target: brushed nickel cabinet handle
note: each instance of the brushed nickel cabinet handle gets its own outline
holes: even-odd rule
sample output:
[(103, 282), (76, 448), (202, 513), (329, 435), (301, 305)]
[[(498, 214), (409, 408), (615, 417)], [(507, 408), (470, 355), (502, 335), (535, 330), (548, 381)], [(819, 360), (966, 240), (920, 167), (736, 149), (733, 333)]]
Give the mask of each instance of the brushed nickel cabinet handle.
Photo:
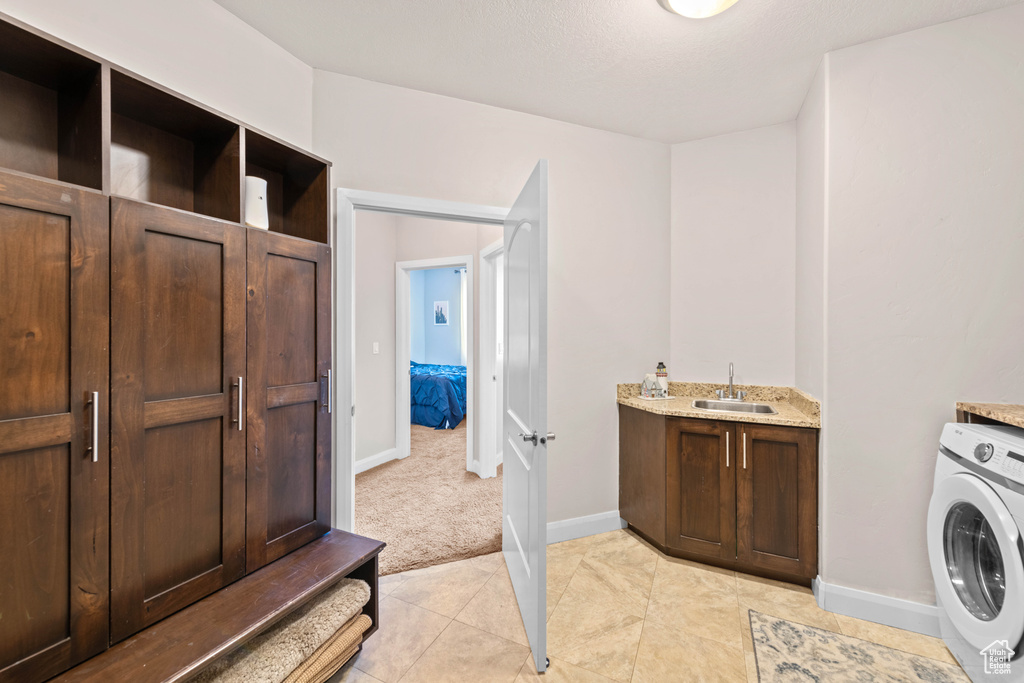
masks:
[(747, 435), (745, 431), (743, 433), (743, 468), (747, 470), (747, 446), (746, 448), (747, 440)]
[(729, 432), (728, 429), (725, 433), (725, 437), (726, 444), (725, 442), (726, 458), (726, 465), (727, 469), (730, 465), (729, 454)]
[[(332, 413), (333, 406), (332, 385), (332, 372), (329, 368), (327, 372), (321, 375), (320, 388), (320, 399), (321, 411), (325, 406), (329, 415)], [(354, 415), (354, 405), (351, 413)], [(326, 398), (324, 395), (326, 389)]]
[(92, 462), (97, 463), (99, 454), (98, 452), (99, 430), (99, 392), (91, 392), (91, 398), (86, 405), (91, 406), (92, 413), (91, 418), (91, 446), (87, 447), (87, 452), (91, 453)]
[(237, 431), (243, 431), (243, 421), (242, 417), (243, 411), (243, 377), (239, 375), (237, 383), (232, 384), (232, 387), (237, 387), (238, 393), (237, 412), (237, 419), (232, 421), (238, 424)]

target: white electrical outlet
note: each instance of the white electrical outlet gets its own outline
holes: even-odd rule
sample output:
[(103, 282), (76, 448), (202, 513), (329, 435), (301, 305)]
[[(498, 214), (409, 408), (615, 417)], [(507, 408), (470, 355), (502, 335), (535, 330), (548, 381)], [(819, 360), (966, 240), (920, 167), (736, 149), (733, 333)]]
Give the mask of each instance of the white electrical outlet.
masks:
[(373, 342), (372, 347), (372, 353), (375, 354), (379, 354), (380, 352), (380, 343), (378, 342)]

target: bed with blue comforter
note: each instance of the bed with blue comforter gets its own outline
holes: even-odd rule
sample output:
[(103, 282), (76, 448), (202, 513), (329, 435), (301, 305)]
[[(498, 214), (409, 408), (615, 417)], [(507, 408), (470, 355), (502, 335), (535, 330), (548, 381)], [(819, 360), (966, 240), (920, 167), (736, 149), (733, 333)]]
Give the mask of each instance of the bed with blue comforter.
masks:
[(455, 429), (465, 416), (467, 403), (466, 394), (466, 366), (420, 364), (412, 361), (410, 369), (411, 387), (411, 423), (439, 429)]

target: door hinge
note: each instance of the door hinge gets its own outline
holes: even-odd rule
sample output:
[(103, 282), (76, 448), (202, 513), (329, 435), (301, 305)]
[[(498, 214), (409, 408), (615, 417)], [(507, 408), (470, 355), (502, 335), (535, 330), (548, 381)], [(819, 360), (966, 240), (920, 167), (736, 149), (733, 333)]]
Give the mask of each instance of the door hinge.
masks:
[(350, 412), (351, 416), (354, 416), (356, 412), (356, 408), (355, 405), (353, 405), (351, 406), (351, 410)]

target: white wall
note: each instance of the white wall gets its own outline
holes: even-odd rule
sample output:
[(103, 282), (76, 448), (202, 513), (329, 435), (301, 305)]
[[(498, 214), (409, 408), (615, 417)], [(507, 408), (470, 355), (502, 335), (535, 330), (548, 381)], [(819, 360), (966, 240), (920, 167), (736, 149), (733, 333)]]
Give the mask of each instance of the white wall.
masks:
[(617, 509), (618, 440), (615, 383), (637, 380), (659, 360), (668, 359), (669, 243), (669, 149), (665, 145), (468, 102), (319, 71), (314, 80), (314, 151), (336, 161), (332, 177), (336, 186), (509, 207), (540, 157), (550, 161), (549, 310), (549, 426), (560, 438), (549, 450), (549, 484), (548, 519), (553, 522)]
[(0, 11), (271, 134), (308, 149), (311, 143), (313, 69), (211, 0), (175, 0), (168, 2), (141, 0), (0, 0)]
[(824, 540), (829, 532), (828, 521), (829, 500), (824, 494), (829, 473), (830, 459), (827, 450), (829, 404), (826, 393), (825, 366), (826, 295), (827, 187), (828, 55), (824, 55), (796, 121), (796, 206), (795, 285), (795, 385), (821, 401), (821, 427), (819, 431), (818, 473), (819, 487), (818, 513), (819, 575), (826, 576), (829, 558), (824, 551)]
[[(359, 211), (355, 224), (355, 402), (357, 409), (354, 421), (356, 459), (365, 459), (395, 448), (395, 267), (397, 217), (393, 214)], [(380, 353), (372, 354), (373, 342), (380, 343)]]
[(794, 384), (795, 152), (795, 124), (787, 123), (672, 146), (671, 293), (671, 356), (668, 360), (670, 377), (686, 381), (726, 382), (729, 362), (734, 362), (737, 383), (789, 386)]
[[(422, 298), (421, 307), (411, 308), (411, 336), (415, 336), (417, 328), (424, 339), (424, 349), (421, 355), (411, 356), (411, 360), (421, 363), (439, 365), (464, 365), (464, 350), (462, 346), (462, 298), (463, 278), (458, 269), (451, 267), (422, 271), (424, 276), (419, 282), (411, 281), (410, 288), (420, 288), (421, 292), (411, 291), (411, 299)], [(435, 324), (435, 304), (445, 307), (446, 324)]]
[(828, 473), (822, 494), (828, 504), (824, 545), (826, 582), (925, 603), (935, 599), (926, 550), (925, 523), (941, 424), (953, 420), (955, 400), (1024, 403), (1024, 305), (1024, 4), (837, 51), (830, 55), (828, 111), (827, 328), (826, 368)]
[(824, 343), (825, 325), (825, 255), (827, 207), (826, 145), (828, 68), (829, 58), (827, 54), (819, 66), (796, 122), (796, 230), (795, 277), (795, 384), (819, 400), (824, 400), (825, 379)]

